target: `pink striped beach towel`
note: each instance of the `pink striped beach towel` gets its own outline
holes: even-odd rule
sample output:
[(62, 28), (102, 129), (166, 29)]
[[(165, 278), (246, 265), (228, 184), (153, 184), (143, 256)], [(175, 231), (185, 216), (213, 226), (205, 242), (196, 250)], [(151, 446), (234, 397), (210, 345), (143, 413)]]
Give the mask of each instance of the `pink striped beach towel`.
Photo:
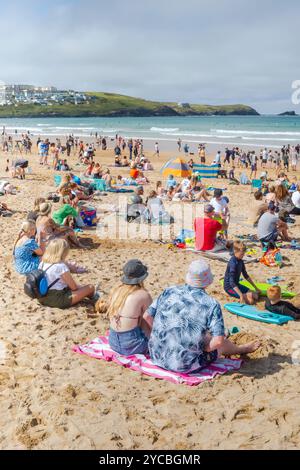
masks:
[(112, 361), (118, 364), (136, 371), (156, 378), (163, 379), (176, 384), (185, 384), (191, 386), (197, 385), (208, 380), (212, 380), (217, 375), (240, 369), (242, 361), (237, 359), (219, 359), (199, 372), (192, 374), (187, 374), (171, 372), (163, 369), (153, 364), (149, 357), (141, 354), (138, 354), (126, 357), (115, 352), (109, 347), (107, 336), (101, 336), (83, 345), (78, 345), (73, 347), (74, 352), (92, 357), (98, 359), (102, 359), (109, 362)]

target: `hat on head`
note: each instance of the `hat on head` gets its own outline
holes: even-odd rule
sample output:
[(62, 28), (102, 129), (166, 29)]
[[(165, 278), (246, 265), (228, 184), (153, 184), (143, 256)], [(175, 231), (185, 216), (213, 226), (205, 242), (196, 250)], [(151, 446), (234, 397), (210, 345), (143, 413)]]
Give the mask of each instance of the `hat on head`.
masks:
[(124, 274), (122, 278), (122, 282), (127, 285), (135, 285), (141, 283), (148, 275), (148, 269), (140, 260), (136, 259), (131, 259), (125, 264), (123, 268), (123, 272)]
[(52, 210), (52, 206), (51, 203), (47, 202), (43, 203), (39, 206), (39, 215), (44, 216), (48, 215), (51, 211)]
[(192, 262), (189, 267), (186, 277), (186, 283), (193, 287), (205, 289), (207, 287), (212, 284), (214, 278), (209, 265), (205, 260), (201, 258)]
[(144, 187), (141, 185), (140, 185), (136, 187), (136, 191), (144, 191)]
[(211, 213), (215, 211), (214, 207), (210, 204), (205, 204), (204, 209), (204, 213)]

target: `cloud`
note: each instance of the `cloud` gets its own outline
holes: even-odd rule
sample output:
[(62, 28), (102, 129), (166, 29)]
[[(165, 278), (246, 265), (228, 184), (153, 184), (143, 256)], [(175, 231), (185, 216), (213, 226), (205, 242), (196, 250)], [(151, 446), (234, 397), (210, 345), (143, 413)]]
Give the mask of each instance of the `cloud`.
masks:
[(291, 82), (300, 78), (298, 55), (298, 15), (300, 11), (300, 4), (294, 0), (281, 1), (277, 0), (252, 1), (240, 0), (188, 0), (184, 2), (177, 0), (131, 0), (127, 2), (119, 0), (60, 0), (45, 1), (29, 0), (25, 2), (17, 1), (3, 5), (0, 17), (0, 40), (1, 80), (12, 83), (52, 84), (58, 87), (116, 92), (153, 99), (171, 101), (185, 101), (216, 104), (229, 103), (244, 103), (254, 106), (261, 112), (277, 112), (294, 108), (291, 102)]

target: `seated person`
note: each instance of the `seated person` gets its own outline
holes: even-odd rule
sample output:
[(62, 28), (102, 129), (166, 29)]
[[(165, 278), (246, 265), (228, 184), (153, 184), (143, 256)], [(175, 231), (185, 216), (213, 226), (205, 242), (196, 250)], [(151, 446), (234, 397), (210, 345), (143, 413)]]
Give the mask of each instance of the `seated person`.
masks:
[(204, 201), (209, 202), (209, 194), (206, 189), (203, 183), (199, 180), (197, 176), (193, 176), (191, 179), (190, 183), (189, 188), (185, 190), (185, 193), (190, 200), (195, 201), (199, 201), (199, 202), (203, 199)]
[(121, 157), (118, 155), (116, 155), (115, 158), (115, 166), (119, 167), (123, 165), (122, 164)]
[(290, 302), (281, 299), (281, 290), (280, 286), (274, 286), (276, 285), (270, 287), (267, 291), (267, 298), (265, 302), (265, 309), (273, 313), (290, 316), (296, 320), (300, 320), (300, 309), (295, 306)]
[(266, 204), (269, 204), (271, 202), (276, 202), (276, 198), (275, 191), (276, 189), (274, 185), (270, 185), (268, 189), (268, 191), (266, 195), (265, 196), (265, 200)]
[(292, 202), (294, 206), (294, 207), (290, 213), (292, 215), (300, 215), (300, 184), (297, 184), (295, 190), (292, 195)]
[(112, 186), (112, 177), (109, 169), (108, 170), (107, 168), (102, 176), (103, 180), (105, 181), (106, 187), (107, 188), (111, 188)]
[(221, 251), (226, 249), (226, 244), (222, 241), (217, 239), (217, 233), (222, 230), (226, 230), (227, 226), (225, 219), (223, 215), (221, 215), (222, 219), (222, 223), (214, 219), (215, 214), (214, 207), (210, 204), (206, 204), (204, 208), (204, 217), (199, 217), (194, 219), (195, 241), (195, 246), (196, 250), (203, 251), (210, 251), (214, 252)]
[(262, 245), (269, 242), (275, 244), (279, 236), (285, 241), (291, 241), (288, 235), (287, 224), (278, 218), (278, 215), (275, 214), (275, 210), (276, 208), (274, 202), (270, 202), (268, 206), (268, 211), (263, 214), (259, 219), (257, 228), (258, 238), (261, 241)]
[(25, 221), (23, 223), (17, 239), (14, 246), (13, 254), (15, 266), (16, 271), (21, 274), (26, 274), (38, 269), (40, 261), (39, 257), (43, 255), (43, 249), (39, 246), (35, 240), (36, 230), (36, 226), (34, 221)]
[(238, 180), (235, 178), (234, 169), (235, 171), (235, 166), (232, 166), (231, 170), (229, 172), (229, 180), (233, 183), (237, 184), (238, 185), (240, 184)]
[(68, 308), (78, 303), (85, 298), (89, 298), (96, 301), (99, 295), (96, 291), (96, 288), (92, 285), (81, 286), (76, 283), (71, 274), (70, 269), (66, 261), (69, 251), (69, 245), (67, 241), (63, 239), (54, 239), (49, 244), (46, 249), (41, 261), (39, 265), (39, 269), (43, 270), (45, 273), (49, 288), (48, 293), (43, 297), (38, 298), (39, 303), (45, 306), (62, 309)]
[(152, 190), (149, 195), (148, 199), (147, 200), (147, 216), (148, 220), (152, 222), (167, 223), (172, 223), (174, 222), (174, 218), (165, 210), (164, 205), (162, 199), (158, 197), (156, 191)]
[(258, 341), (238, 346), (226, 338), (223, 318), (220, 304), (204, 290), (213, 283), (213, 277), (210, 268), (205, 260), (199, 259), (190, 264), (186, 278), (186, 283), (182, 285), (166, 288), (148, 309), (143, 317), (152, 329), (149, 341), (149, 351), (151, 359), (154, 364), (167, 370), (183, 373), (189, 373), (198, 371), (206, 367), (222, 355), (246, 354), (255, 351), (260, 345)]
[(141, 216), (144, 212), (146, 208), (142, 197), (144, 193), (144, 189), (143, 186), (139, 186), (135, 187), (134, 192), (129, 198), (128, 204), (127, 207), (127, 221), (130, 221), (136, 219)]
[(46, 199), (41, 197), (35, 199), (34, 204), (33, 211), (29, 211), (28, 215), (27, 216), (27, 220), (34, 221), (35, 223), (39, 215), (40, 206), (41, 204), (46, 202)]
[(137, 165), (135, 164), (133, 164), (130, 170), (130, 176), (134, 181), (139, 175), (139, 170), (137, 169)]
[(123, 167), (127, 167), (129, 166), (129, 162), (126, 156), (123, 157), (122, 165)]
[[(229, 261), (227, 267), (225, 274), (224, 283), (224, 289), (226, 293), (230, 296), (238, 299), (243, 302), (247, 304), (252, 305), (258, 300), (260, 292), (248, 274), (246, 270), (243, 258), (245, 254), (246, 250), (246, 246), (243, 242), (239, 241), (235, 241), (233, 245), (233, 250), (234, 254)], [(240, 284), (241, 275), (255, 288), (255, 292), (251, 292), (248, 288)]]
[(173, 188), (177, 186), (177, 184), (175, 180), (173, 175), (171, 175), (173, 174), (169, 175), (166, 185), (166, 189), (169, 190), (167, 189)]
[(262, 202), (263, 200), (263, 194), (261, 190), (257, 190), (254, 194), (255, 201), (251, 201), (251, 203), (249, 209), (248, 218), (247, 223), (252, 226), (257, 226), (257, 224), (261, 216), (268, 210), (268, 206), (266, 203)]
[(228, 226), (229, 225), (230, 217), (230, 215), (228, 205), (228, 199), (223, 196), (223, 192), (222, 189), (215, 189), (214, 192), (214, 197), (211, 199), (210, 204), (214, 207), (215, 213), (215, 214), (219, 216), (224, 215), (224, 216)]
[(148, 159), (145, 159), (143, 165), (143, 170), (146, 171), (153, 171), (154, 169), (151, 163)]
[(132, 259), (126, 263), (123, 269), (123, 276), (119, 285), (111, 291), (108, 307), (108, 314), (110, 319), (109, 342), (110, 347), (118, 353), (127, 356), (135, 354), (146, 354), (148, 351), (148, 339), (150, 332), (148, 325), (143, 319), (143, 315), (152, 302), (152, 298), (144, 286), (143, 282), (148, 275), (148, 269), (138, 259)]
[(96, 163), (93, 167), (91, 172), (91, 176), (96, 179), (101, 179), (102, 175), (102, 169), (100, 164), (98, 163)]
[(89, 162), (87, 167), (84, 173), (84, 176), (90, 177), (92, 174), (93, 169), (95, 165), (95, 163), (96, 162), (92, 161), (90, 162)]

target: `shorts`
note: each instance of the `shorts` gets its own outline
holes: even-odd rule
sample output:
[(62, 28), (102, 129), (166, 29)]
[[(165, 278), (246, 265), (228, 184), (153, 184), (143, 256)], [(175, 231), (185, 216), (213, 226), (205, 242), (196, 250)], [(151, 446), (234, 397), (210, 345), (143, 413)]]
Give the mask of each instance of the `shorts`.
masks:
[(257, 164), (251, 164), (251, 170), (253, 171), (257, 171)]
[(148, 353), (148, 339), (141, 328), (138, 326), (131, 330), (123, 332), (117, 332), (110, 327), (109, 334), (109, 344), (112, 349), (119, 354), (126, 356), (137, 354), (144, 354)]
[(47, 294), (47, 295), (38, 299), (39, 303), (43, 305), (44, 306), (46, 306), (54, 308), (65, 309), (70, 308), (72, 305), (72, 291), (68, 288), (64, 288), (66, 289), (60, 290), (50, 289)]
[(263, 244), (266, 243), (271, 242), (275, 243), (278, 237), (278, 233), (277, 230), (274, 230), (274, 231), (265, 237), (261, 239), (260, 238), (260, 242)]
[(219, 351), (215, 350), (210, 352), (203, 351), (202, 355), (198, 358), (199, 363), (200, 367), (196, 369), (189, 372), (185, 372), (185, 373), (192, 374), (196, 374), (209, 365), (217, 360), (218, 356), (218, 352)]
[[(230, 289), (226, 290), (225, 288), (225, 291), (228, 295), (237, 299), (240, 299), (240, 296), (233, 290), (235, 289)], [(245, 294), (249, 292), (249, 289), (246, 287), (240, 284), (237, 286), (242, 293), (243, 294)]]

